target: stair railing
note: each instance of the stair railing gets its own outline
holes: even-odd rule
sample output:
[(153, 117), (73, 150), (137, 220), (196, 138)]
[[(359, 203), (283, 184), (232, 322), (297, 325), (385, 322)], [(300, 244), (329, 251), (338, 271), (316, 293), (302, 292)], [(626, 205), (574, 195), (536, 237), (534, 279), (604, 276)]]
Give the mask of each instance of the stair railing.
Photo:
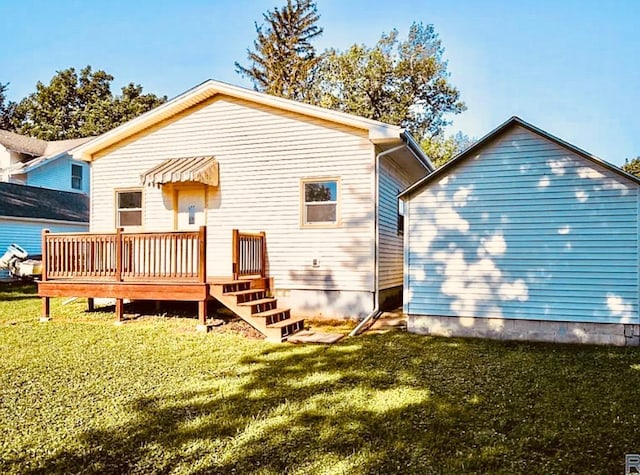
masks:
[(266, 277), (266, 232), (254, 233), (241, 232), (235, 228), (232, 232), (232, 247), (233, 251), (232, 260), (232, 268), (233, 278), (236, 280), (243, 277)]

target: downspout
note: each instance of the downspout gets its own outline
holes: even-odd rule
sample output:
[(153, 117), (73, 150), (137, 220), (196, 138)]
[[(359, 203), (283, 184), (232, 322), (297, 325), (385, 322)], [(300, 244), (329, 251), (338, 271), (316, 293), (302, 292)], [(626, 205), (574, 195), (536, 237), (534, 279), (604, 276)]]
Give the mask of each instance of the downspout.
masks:
[(349, 334), (350, 337), (359, 334), (366, 325), (371, 321), (378, 318), (381, 314), (379, 300), (379, 264), (378, 260), (379, 252), (379, 190), (380, 168), (380, 160), (382, 157), (408, 147), (406, 143), (376, 154), (375, 161), (374, 208), (374, 233), (375, 237), (374, 258), (374, 308), (371, 313), (362, 320)]

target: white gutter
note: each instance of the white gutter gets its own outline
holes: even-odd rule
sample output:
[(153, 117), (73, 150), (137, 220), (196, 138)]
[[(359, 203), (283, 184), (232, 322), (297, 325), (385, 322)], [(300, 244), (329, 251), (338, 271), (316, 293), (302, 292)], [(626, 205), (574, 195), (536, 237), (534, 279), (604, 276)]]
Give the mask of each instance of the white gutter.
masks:
[(356, 336), (371, 320), (376, 319), (381, 315), (379, 300), (379, 264), (378, 260), (379, 252), (379, 192), (380, 170), (380, 160), (382, 157), (408, 147), (406, 143), (377, 154), (375, 158), (375, 183), (374, 188), (375, 192), (374, 207), (375, 246), (374, 253), (374, 308), (371, 313), (367, 316), (350, 332), (348, 336)]

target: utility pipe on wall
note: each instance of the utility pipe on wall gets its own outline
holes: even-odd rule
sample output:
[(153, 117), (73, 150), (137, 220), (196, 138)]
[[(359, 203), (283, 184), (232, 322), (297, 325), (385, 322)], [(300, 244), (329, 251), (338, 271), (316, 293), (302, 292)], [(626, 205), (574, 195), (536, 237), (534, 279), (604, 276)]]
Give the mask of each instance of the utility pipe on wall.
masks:
[(379, 192), (380, 170), (380, 160), (382, 157), (408, 147), (406, 143), (379, 153), (375, 157), (374, 211), (374, 233), (375, 237), (374, 256), (374, 308), (371, 313), (364, 318), (349, 334), (349, 336), (354, 336), (360, 333), (363, 328), (372, 320), (378, 318), (382, 312), (380, 311), (379, 294), (379, 264), (378, 260), (379, 252)]

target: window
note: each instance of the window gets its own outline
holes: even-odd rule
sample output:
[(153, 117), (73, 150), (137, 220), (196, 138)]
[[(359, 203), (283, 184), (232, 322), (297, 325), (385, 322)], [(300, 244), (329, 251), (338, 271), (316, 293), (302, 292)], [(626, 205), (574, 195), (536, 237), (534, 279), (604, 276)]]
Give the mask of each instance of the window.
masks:
[(81, 190), (82, 188), (83, 168), (81, 165), (71, 164), (71, 185), (72, 189)]
[(302, 184), (303, 192), (303, 212), (302, 221), (303, 225), (338, 225), (338, 180), (333, 179), (331, 180), (303, 180)]
[(117, 213), (117, 227), (132, 226), (142, 226), (142, 191), (116, 191)]
[(398, 199), (397, 204), (397, 231), (400, 236), (404, 233), (404, 226), (405, 208), (405, 204), (403, 200), (402, 199)]

